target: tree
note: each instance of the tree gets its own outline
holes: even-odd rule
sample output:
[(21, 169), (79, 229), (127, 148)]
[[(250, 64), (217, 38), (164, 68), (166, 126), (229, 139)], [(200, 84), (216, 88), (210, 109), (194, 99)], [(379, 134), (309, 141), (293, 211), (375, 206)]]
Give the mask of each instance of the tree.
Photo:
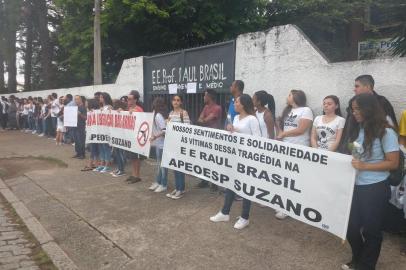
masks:
[(6, 90), (5, 86), (4, 73), (5, 73), (4, 64), (5, 60), (4, 57), (5, 49), (4, 51), (5, 46), (5, 42), (4, 35), (1, 34), (2, 33), (4, 33), (4, 15), (5, 17), (4, 10), (4, 5), (3, 0), (0, 0), (0, 88), (0, 93), (4, 93)]
[(16, 55), (17, 52), (16, 43), (17, 30), (20, 22), (20, 11), (22, 0), (4, 0), (4, 22), (5, 52), (6, 63), (7, 67), (8, 79), (7, 85), (9, 94), (17, 91), (17, 82), (16, 78), (17, 74)]
[(24, 61), (24, 91), (32, 91), (32, 79), (33, 61), (32, 63), (33, 55), (33, 49), (34, 29), (33, 20), (34, 22), (33, 9), (33, 5), (32, 0), (26, 0), (24, 4), (23, 15), (25, 27), (25, 44), (23, 53)]
[(41, 64), (41, 77), (43, 81), (43, 89), (49, 89), (53, 87), (53, 66), (52, 68), (53, 49), (50, 40), (48, 25), (48, 8), (46, 0), (35, 0), (34, 3), (34, 7), (36, 11), (36, 16), (38, 20), (38, 25), (39, 39), (41, 46), (41, 52), (40, 56)]

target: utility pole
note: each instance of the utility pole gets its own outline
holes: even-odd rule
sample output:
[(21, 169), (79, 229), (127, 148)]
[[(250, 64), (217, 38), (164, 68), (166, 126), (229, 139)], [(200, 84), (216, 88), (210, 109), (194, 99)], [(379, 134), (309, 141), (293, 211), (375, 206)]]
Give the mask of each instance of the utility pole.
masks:
[(101, 52), (101, 43), (100, 18), (101, 4), (101, 0), (95, 0), (95, 6), (94, 11), (95, 15), (94, 20), (94, 85), (98, 85), (102, 84), (102, 73)]

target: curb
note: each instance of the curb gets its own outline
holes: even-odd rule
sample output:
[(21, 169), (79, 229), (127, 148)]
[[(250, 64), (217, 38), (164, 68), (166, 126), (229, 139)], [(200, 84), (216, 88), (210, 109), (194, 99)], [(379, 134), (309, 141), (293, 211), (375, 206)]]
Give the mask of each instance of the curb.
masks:
[(45, 229), (37, 219), (32, 214), (26, 207), (23, 202), (18, 199), (14, 194), (7, 186), (0, 177), (0, 191), (1, 193), (11, 205), (29, 230), (38, 241), (42, 249), (46, 252), (48, 256), (57, 268), (63, 270), (77, 270), (79, 269), (74, 263), (58, 245), (49, 233)]

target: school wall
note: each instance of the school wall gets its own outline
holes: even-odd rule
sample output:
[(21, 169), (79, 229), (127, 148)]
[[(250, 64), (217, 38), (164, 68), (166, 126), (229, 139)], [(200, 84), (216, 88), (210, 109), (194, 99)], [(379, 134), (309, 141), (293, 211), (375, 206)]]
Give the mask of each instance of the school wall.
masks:
[[(359, 61), (331, 63), (325, 57), (294, 24), (272, 28), (267, 31), (243, 34), (238, 37), (236, 43), (236, 65), (235, 78), (244, 80), (246, 87), (245, 93), (251, 94), (259, 90), (266, 90), (274, 95), (277, 106), (277, 112), (281, 112), (286, 101), (286, 97), (290, 89), (301, 89), (306, 92), (310, 106), (316, 114), (320, 114), (322, 98), (327, 95), (334, 94), (341, 98), (343, 111), (348, 101), (353, 95), (353, 86), (355, 77), (362, 74), (371, 74), (375, 79), (377, 92), (386, 96), (392, 103), (399, 117), (401, 110), (406, 109), (406, 57), (402, 58), (382, 59)], [(24, 92), (16, 95), (21, 97), (34, 96), (46, 96), (54, 91), (63, 96), (68, 93), (84, 95), (91, 98), (94, 92), (99, 91), (109, 92), (113, 98), (118, 98), (134, 89), (139, 90), (142, 96), (143, 82), (143, 56), (125, 60), (118, 76), (115, 84), (48, 90), (38, 92)]]
[(371, 74), (376, 82), (375, 88), (378, 93), (387, 97), (394, 106), (398, 117), (402, 110), (406, 108), (406, 58), (381, 59), (361, 61), (330, 63), (325, 57), (297, 27), (292, 25), (276, 27), (264, 32), (247, 33), (239, 36), (236, 43), (236, 68), (235, 79), (242, 79), (245, 83), (245, 92), (251, 94), (259, 90), (266, 90), (274, 95), (277, 107), (277, 112), (281, 112), (286, 102), (286, 98), (290, 89), (300, 89), (306, 92), (309, 105), (314, 110), (315, 114), (321, 113), (321, 104), (324, 96), (334, 94), (340, 97), (343, 111), (353, 94), (354, 78), (362, 74)]
[(14, 95), (18, 97), (38, 96), (45, 97), (54, 92), (61, 96), (68, 94), (77, 95), (83, 95), (87, 97), (93, 97), (94, 93), (99, 91), (102, 92), (107, 92), (115, 99), (128, 94), (132, 90), (138, 90), (143, 97), (143, 57), (135, 57), (137, 58), (128, 59), (123, 62), (122, 67), (118, 76), (114, 84), (109, 84), (68, 88), (53, 89), (47, 90), (27, 92), (22, 92)]

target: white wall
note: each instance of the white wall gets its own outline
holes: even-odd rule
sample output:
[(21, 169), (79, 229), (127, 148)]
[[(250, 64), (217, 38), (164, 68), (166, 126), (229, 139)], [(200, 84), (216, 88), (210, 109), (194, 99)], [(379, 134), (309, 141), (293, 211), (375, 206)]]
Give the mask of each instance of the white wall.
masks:
[(321, 105), (323, 97), (332, 94), (337, 95), (341, 100), (343, 111), (353, 94), (354, 79), (360, 74), (371, 74), (376, 82), (376, 91), (390, 100), (399, 116), (401, 111), (406, 108), (406, 58), (382, 59), (361, 61), (330, 63), (306, 37), (298, 28), (292, 25), (285, 26), (276, 27), (264, 32), (249, 33), (241, 35), (237, 38), (236, 49), (236, 69), (235, 78), (244, 80), (246, 87), (246, 93), (251, 94), (259, 90), (266, 90), (274, 95), (277, 107), (277, 112), (281, 112), (286, 103), (286, 98), (290, 89), (300, 89), (306, 92), (309, 106), (313, 108), (316, 114), (321, 113)]
[[(406, 109), (406, 58), (382, 59), (361, 61), (330, 63), (295, 25), (287, 25), (273, 28), (267, 31), (243, 34), (237, 38), (236, 47), (236, 65), (235, 78), (244, 80), (246, 87), (246, 93), (251, 94), (259, 90), (266, 90), (274, 95), (277, 107), (277, 112), (281, 112), (286, 102), (286, 97), (291, 89), (301, 89), (306, 92), (310, 106), (316, 114), (321, 113), (321, 104), (324, 96), (334, 94), (341, 98), (343, 111), (348, 101), (353, 95), (353, 86), (355, 77), (362, 74), (371, 74), (375, 79), (377, 92), (387, 97), (393, 105), (399, 117), (401, 110)], [(115, 84), (52, 90), (37, 92), (25, 92), (17, 95), (22, 97), (33, 96), (46, 96), (50, 93), (55, 92), (59, 95), (72, 94), (79, 94), (92, 97), (94, 92), (99, 91), (109, 92), (113, 98), (118, 98), (133, 89), (139, 90), (142, 95), (143, 83), (143, 57), (137, 57), (124, 61)]]
[(116, 84), (109, 84), (68, 88), (53, 89), (47, 90), (28, 92), (22, 92), (14, 95), (18, 97), (38, 96), (45, 97), (54, 92), (58, 94), (58, 96), (63, 96), (67, 94), (78, 95), (83, 95), (87, 97), (93, 97), (94, 93), (99, 91), (102, 92), (107, 92), (111, 95), (113, 99), (117, 99), (122, 96), (126, 95), (132, 90), (139, 90), (142, 99), (143, 95), (143, 57), (138, 57), (136, 58), (128, 59), (124, 61), (119, 74), (115, 83)]

